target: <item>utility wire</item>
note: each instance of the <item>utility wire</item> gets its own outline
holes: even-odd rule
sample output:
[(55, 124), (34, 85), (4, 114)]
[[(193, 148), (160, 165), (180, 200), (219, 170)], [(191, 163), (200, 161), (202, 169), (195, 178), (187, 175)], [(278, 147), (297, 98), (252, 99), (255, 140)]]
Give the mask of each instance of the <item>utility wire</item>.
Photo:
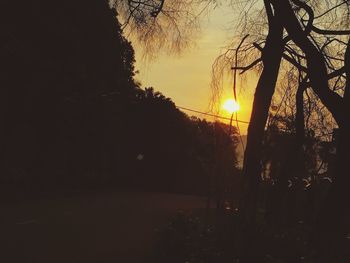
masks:
[[(182, 109), (183, 110), (197, 113), (213, 117), (221, 119), (230, 120), (232, 119), (230, 118), (218, 115), (207, 113), (192, 109), (180, 106), (175, 106), (179, 109)], [(248, 121), (238, 120), (234, 120), (240, 123), (249, 124), (249, 122)]]

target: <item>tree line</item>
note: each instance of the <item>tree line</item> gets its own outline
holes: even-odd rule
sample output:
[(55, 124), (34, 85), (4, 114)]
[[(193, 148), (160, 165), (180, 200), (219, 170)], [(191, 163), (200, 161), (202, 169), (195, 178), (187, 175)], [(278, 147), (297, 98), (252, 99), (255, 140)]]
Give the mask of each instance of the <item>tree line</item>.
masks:
[(20, 191), (39, 193), (51, 191), (56, 188), (61, 189), (95, 187), (135, 187), (140, 189), (202, 194), (214, 191), (209, 185), (216, 168), (225, 178), (238, 173), (235, 149), (237, 142), (235, 130), (229, 134), (227, 125), (191, 118), (179, 111), (171, 100), (152, 88), (142, 89), (135, 79), (134, 52), (131, 42), (125, 38), (115, 10), (110, 8), (107, 1), (61, 1), (55, 5), (46, 1), (36, 0), (24, 3), (7, 1), (1, 31), (4, 37), (1, 52), (2, 75), (1, 106), (1, 180), (4, 190), (9, 186), (19, 186)]

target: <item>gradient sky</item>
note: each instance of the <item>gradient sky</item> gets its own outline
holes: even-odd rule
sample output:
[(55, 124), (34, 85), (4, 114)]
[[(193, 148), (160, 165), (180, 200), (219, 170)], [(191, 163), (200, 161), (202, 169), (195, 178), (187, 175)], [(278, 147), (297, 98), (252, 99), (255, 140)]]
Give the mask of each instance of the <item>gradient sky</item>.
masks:
[[(225, 45), (232, 41), (232, 36), (238, 33), (232, 30), (233, 12), (226, 7), (219, 7), (211, 12), (210, 16), (202, 19), (201, 27), (202, 29), (197, 38), (194, 42), (194, 46), (187, 49), (180, 56), (161, 53), (155, 61), (149, 62), (142, 61), (142, 52), (135, 45), (136, 59), (136, 68), (140, 72), (135, 78), (141, 82), (142, 87), (153, 87), (174, 101), (176, 105), (185, 107), (205, 112), (209, 112), (209, 106), (211, 94), (210, 85), (212, 64), (217, 56), (224, 50)], [(253, 92), (255, 86), (256, 76), (252, 75), (245, 81), (238, 80), (238, 99), (241, 108), (238, 114), (238, 118), (249, 122)], [(222, 100), (232, 97), (232, 80), (227, 79), (224, 88), (224, 94)], [(246, 134), (247, 124), (240, 124), (242, 134)], [(228, 113), (223, 111), (218, 114), (228, 117)], [(186, 112), (191, 116), (193, 113)], [(204, 116), (196, 115), (200, 118)], [(240, 87), (243, 85), (247, 87)]]

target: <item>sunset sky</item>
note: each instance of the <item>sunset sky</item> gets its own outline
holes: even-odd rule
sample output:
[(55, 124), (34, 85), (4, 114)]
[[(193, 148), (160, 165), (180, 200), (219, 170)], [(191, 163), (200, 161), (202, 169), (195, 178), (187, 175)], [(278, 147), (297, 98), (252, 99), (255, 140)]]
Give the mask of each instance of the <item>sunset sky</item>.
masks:
[[(232, 27), (234, 18), (230, 9), (221, 6), (211, 12), (210, 16), (202, 18), (201, 26), (201, 30), (194, 42), (194, 46), (185, 50), (180, 56), (176, 55), (169, 55), (164, 52), (154, 61), (149, 62), (142, 59), (142, 53), (135, 44), (136, 60), (137, 60), (136, 67), (140, 72), (136, 77), (141, 83), (143, 87), (153, 87), (158, 91), (162, 92), (165, 96), (169, 97), (179, 106), (185, 107), (205, 112), (209, 112), (209, 106), (211, 94), (210, 85), (212, 64), (217, 56), (224, 50), (226, 45), (232, 41), (232, 37), (237, 34)], [(253, 89), (255, 86), (256, 76), (254, 75), (243, 82), (238, 77), (238, 100), (240, 104), (240, 109), (238, 113), (238, 118), (245, 121), (249, 121), (253, 94)], [(232, 80), (227, 79), (224, 89), (223, 101), (233, 96), (232, 91)], [(247, 124), (241, 124), (241, 128), (242, 134), (246, 134)], [(223, 110), (218, 114), (228, 117), (228, 113)], [(193, 114), (188, 112), (189, 116)], [(196, 115), (200, 117), (205, 116)]]

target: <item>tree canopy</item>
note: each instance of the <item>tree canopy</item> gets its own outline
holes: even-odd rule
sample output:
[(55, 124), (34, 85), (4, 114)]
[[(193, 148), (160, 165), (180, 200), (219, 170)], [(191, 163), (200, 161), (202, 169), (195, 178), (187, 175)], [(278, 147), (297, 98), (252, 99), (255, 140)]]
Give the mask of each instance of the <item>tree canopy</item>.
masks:
[(226, 145), (222, 150), (228, 154), (223, 161), (225, 173), (236, 172), (236, 138), (228, 134), (228, 128), (198, 119), (192, 119), (177, 109), (172, 100), (151, 88), (141, 89), (140, 84), (135, 81), (134, 52), (131, 42), (125, 38), (117, 12), (109, 6), (107, 1), (62, 1), (54, 7), (51, 2), (38, 0), (24, 3), (10, 1), (6, 2), (7, 13), (3, 16), (5, 23), (1, 27), (5, 40), (1, 54), (3, 84), (1, 100), (1, 119), (3, 126), (1, 137), (1, 183), (21, 185), (30, 192), (50, 191), (51, 187), (63, 187), (104, 186), (113, 185), (117, 187), (129, 186), (189, 193), (208, 193), (210, 172), (214, 160), (215, 136), (220, 136)]

